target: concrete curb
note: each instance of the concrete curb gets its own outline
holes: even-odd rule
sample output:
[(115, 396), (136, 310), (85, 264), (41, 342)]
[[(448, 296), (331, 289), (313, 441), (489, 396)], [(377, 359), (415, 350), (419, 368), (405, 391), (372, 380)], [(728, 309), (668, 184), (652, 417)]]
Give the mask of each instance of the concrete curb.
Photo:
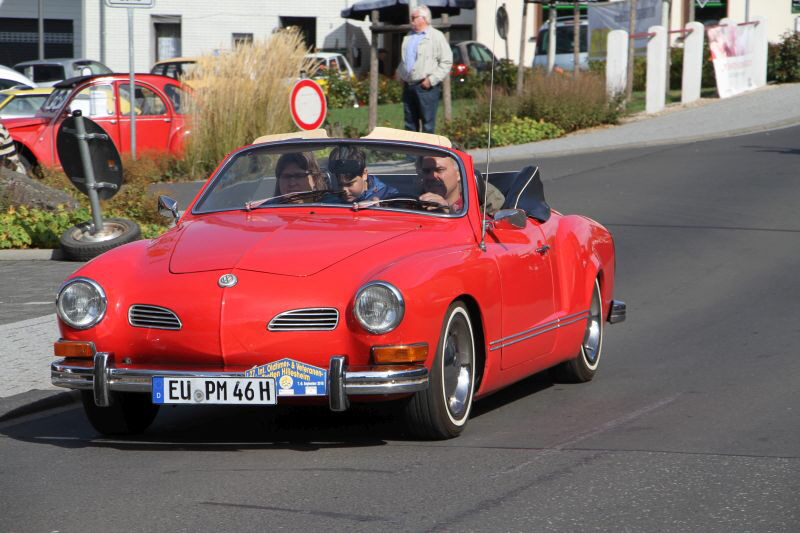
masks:
[[(491, 161), (500, 162), (518, 159), (524, 155), (520, 151), (524, 149), (533, 157), (540, 159), (570, 155), (587, 154), (624, 149), (686, 144), (702, 141), (734, 137), (790, 127), (800, 125), (800, 119), (794, 118), (787, 120), (729, 131), (724, 133), (716, 132), (701, 135), (670, 138), (653, 141), (637, 141), (590, 147), (548, 151), (537, 151), (534, 143), (493, 148)], [(467, 152), (478, 162), (486, 160), (486, 151), (482, 149)], [(504, 153), (503, 148), (515, 148), (514, 153)]]
[(13, 419), (59, 407), (73, 403), (80, 402), (80, 392), (76, 390), (65, 391), (51, 390), (41, 390), (36, 389), (0, 399), (0, 423)]
[(0, 250), (0, 261), (7, 260), (25, 261), (30, 260), (64, 260), (63, 252), (59, 249), (12, 249), (10, 250)]

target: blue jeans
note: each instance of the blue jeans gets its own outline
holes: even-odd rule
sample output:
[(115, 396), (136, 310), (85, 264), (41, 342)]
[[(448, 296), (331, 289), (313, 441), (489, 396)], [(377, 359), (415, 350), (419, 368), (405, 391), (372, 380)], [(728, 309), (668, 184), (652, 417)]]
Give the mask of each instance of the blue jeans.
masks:
[(404, 115), (405, 121), (405, 129), (412, 131), (421, 131), (434, 134), (436, 115), (441, 92), (441, 84), (437, 85), (428, 89), (424, 89), (421, 84), (410, 84), (404, 83), (403, 92)]

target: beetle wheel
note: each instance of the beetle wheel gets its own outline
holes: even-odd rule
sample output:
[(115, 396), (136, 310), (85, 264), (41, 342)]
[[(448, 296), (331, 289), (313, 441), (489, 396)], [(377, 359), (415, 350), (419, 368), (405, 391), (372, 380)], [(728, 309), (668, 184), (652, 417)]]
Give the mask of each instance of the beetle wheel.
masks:
[(564, 362), (554, 368), (556, 376), (560, 381), (577, 383), (590, 381), (594, 376), (599, 363), (602, 350), (603, 332), (602, 299), (598, 280), (595, 280), (589, 312), (583, 339), (578, 354), (575, 358)]
[(454, 437), (461, 433), (466, 424), (471, 410), (475, 383), (475, 341), (471, 322), (467, 308), (462, 302), (454, 302), (447, 310), (442, 327), (442, 331), (430, 375), (429, 388), (414, 395), (407, 404), (407, 417), (412, 431), (423, 438), (442, 439)]

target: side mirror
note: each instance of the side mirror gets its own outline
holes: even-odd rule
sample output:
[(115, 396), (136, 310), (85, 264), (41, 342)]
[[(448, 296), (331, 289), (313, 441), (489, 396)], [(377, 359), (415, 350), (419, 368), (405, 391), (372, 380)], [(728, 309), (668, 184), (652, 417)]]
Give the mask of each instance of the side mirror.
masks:
[(166, 218), (172, 217), (175, 222), (179, 219), (178, 210), (178, 202), (170, 197), (161, 194), (158, 198), (158, 212), (161, 216), (168, 217)]
[(496, 212), (493, 218), (495, 226), (499, 228), (514, 228), (521, 229), (526, 227), (527, 221), (527, 216), (524, 210), (520, 209), (503, 209)]

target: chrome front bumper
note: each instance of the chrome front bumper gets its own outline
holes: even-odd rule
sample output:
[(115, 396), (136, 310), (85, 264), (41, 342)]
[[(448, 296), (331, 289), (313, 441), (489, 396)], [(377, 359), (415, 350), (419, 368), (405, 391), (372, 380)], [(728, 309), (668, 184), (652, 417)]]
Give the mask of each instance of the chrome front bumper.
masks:
[[(104, 407), (110, 405), (110, 391), (152, 393), (151, 380), (155, 376), (196, 377), (243, 377), (245, 372), (196, 372), (176, 370), (162, 370), (117, 368), (113, 366), (113, 361), (108, 353), (99, 352), (94, 355), (93, 366), (79, 366), (66, 359), (58, 360), (51, 364), (51, 380), (54, 385), (74, 389), (93, 390), (95, 402), (98, 406)], [(408, 393), (428, 389), (428, 370), (424, 366), (384, 367), (348, 367), (344, 356), (333, 356), (330, 360), (327, 385), (329, 405), (332, 411), (345, 411), (349, 406), (349, 395), (384, 395)]]

